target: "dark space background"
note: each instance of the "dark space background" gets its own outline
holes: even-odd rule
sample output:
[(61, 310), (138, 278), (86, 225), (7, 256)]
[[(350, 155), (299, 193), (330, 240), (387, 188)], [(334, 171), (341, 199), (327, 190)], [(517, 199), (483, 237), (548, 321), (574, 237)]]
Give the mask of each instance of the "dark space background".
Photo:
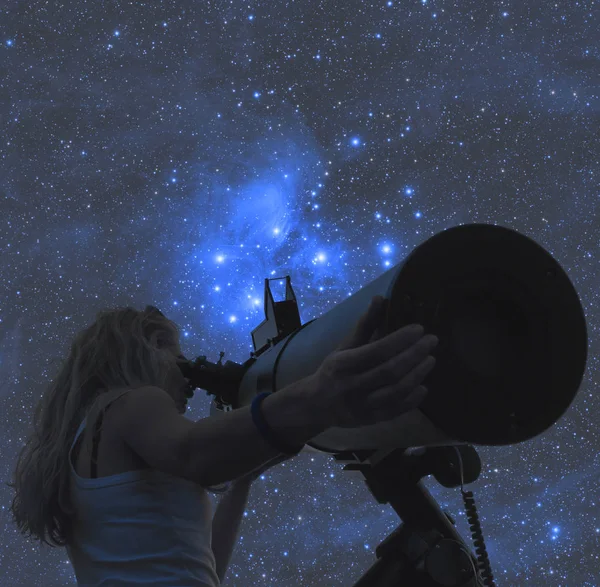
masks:
[[(566, 269), (582, 300), (588, 320), (590, 351), (585, 379), (571, 408), (552, 430), (525, 444), (503, 448), (479, 447), (484, 471), (472, 485), (497, 586), (590, 587), (600, 584), (600, 473), (597, 384), (600, 81), (599, 6), (597, 2), (298, 1), (280, 2), (18, 2), (6, 0), (0, 6), (0, 394), (2, 413), (0, 582), (5, 587), (74, 585), (75, 579), (64, 549), (41, 548), (19, 536), (9, 516), (12, 491), (5, 486), (31, 424), (32, 410), (74, 337), (103, 307), (156, 305), (182, 327), (184, 354), (244, 362), (253, 348), (249, 332), (263, 320), (263, 278), (291, 274), (303, 323), (319, 316), (396, 264), (424, 240), (455, 225), (478, 222), (504, 225), (537, 240)], [(375, 561), (375, 548), (400, 522), (391, 507), (378, 504), (364, 485), (326, 455), (304, 454), (270, 471), (255, 483), (225, 586), (350, 587)], [(462, 537), (472, 545), (459, 490), (447, 490), (428, 479), (434, 499), (453, 514)], [(187, 414), (196, 420), (209, 415), (209, 399), (198, 391)], [(272, 284), (276, 299), (283, 299), (284, 289)]]

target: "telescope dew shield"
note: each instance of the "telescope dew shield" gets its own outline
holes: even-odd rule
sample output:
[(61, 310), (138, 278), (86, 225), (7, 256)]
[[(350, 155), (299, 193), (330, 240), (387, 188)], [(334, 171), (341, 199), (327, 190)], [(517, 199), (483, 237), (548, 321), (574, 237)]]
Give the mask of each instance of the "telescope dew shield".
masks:
[(419, 408), (387, 422), (356, 428), (331, 428), (308, 443), (309, 449), (332, 453), (357, 450), (469, 444), (497, 446), (521, 443), (543, 433), (558, 421), (571, 404), (583, 379), (587, 357), (586, 323), (580, 300), (565, 271), (537, 242), (513, 230), (495, 225), (472, 224), (447, 229), (418, 246), (405, 260), (338, 305), (268, 349), (246, 372), (239, 386), (238, 406), (248, 405), (259, 392), (274, 391), (315, 372), (325, 358), (347, 337), (376, 294), (390, 299), (386, 320), (387, 334), (410, 323), (422, 323), (426, 333), (436, 334), (441, 342), (433, 353), (437, 364), (424, 382), (430, 392)]

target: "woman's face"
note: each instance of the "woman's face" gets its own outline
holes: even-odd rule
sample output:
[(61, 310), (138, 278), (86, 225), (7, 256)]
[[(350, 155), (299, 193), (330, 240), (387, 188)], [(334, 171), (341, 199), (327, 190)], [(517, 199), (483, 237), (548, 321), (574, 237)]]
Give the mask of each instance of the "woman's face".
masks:
[(159, 348), (169, 353), (172, 357), (172, 365), (168, 375), (165, 391), (172, 397), (180, 413), (185, 413), (188, 399), (186, 393), (190, 381), (184, 377), (177, 362), (185, 359), (180, 348), (179, 343), (171, 344), (159, 338), (158, 341)]

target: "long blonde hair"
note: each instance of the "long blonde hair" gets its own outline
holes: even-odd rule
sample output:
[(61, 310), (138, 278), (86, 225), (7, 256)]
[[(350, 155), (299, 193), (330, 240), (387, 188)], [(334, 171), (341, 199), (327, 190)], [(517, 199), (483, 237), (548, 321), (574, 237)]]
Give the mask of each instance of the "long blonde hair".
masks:
[(168, 354), (159, 349), (158, 339), (163, 339), (169, 344), (179, 340), (179, 327), (151, 306), (141, 312), (129, 307), (105, 310), (97, 313), (95, 322), (75, 336), (69, 355), (37, 404), (33, 420), (33, 430), (19, 455), (12, 482), (5, 484), (16, 490), (10, 511), (20, 532), (50, 546), (65, 546), (71, 543), (73, 507), (70, 495), (68, 454), (78, 427), (97, 397), (111, 388), (155, 385), (164, 388), (171, 364)]

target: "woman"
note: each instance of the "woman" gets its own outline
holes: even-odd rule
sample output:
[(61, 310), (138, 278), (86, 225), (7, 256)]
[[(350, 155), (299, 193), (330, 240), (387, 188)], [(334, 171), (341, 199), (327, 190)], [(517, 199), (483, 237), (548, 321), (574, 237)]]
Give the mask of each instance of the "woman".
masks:
[[(189, 387), (177, 364), (182, 358), (178, 326), (149, 305), (143, 313), (131, 308), (101, 311), (94, 323), (75, 337), (68, 357), (36, 407), (33, 431), (19, 457), (11, 486), (16, 493), (11, 510), (19, 530), (51, 546), (65, 546), (80, 585), (110, 584), (114, 586), (140, 584), (218, 587), (225, 574), (247, 498), (249, 484), (268, 466), (224, 487), (228, 492), (219, 505), (215, 517), (224, 528), (220, 537), (211, 525), (212, 507), (205, 489), (195, 483), (151, 468), (117, 437), (115, 427), (120, 401), (130, 390), (146, 386), (159, 386), (171, 396), (180, 413), (184, 414)], [(222, 494), (224, 486), (208, 489)]]

